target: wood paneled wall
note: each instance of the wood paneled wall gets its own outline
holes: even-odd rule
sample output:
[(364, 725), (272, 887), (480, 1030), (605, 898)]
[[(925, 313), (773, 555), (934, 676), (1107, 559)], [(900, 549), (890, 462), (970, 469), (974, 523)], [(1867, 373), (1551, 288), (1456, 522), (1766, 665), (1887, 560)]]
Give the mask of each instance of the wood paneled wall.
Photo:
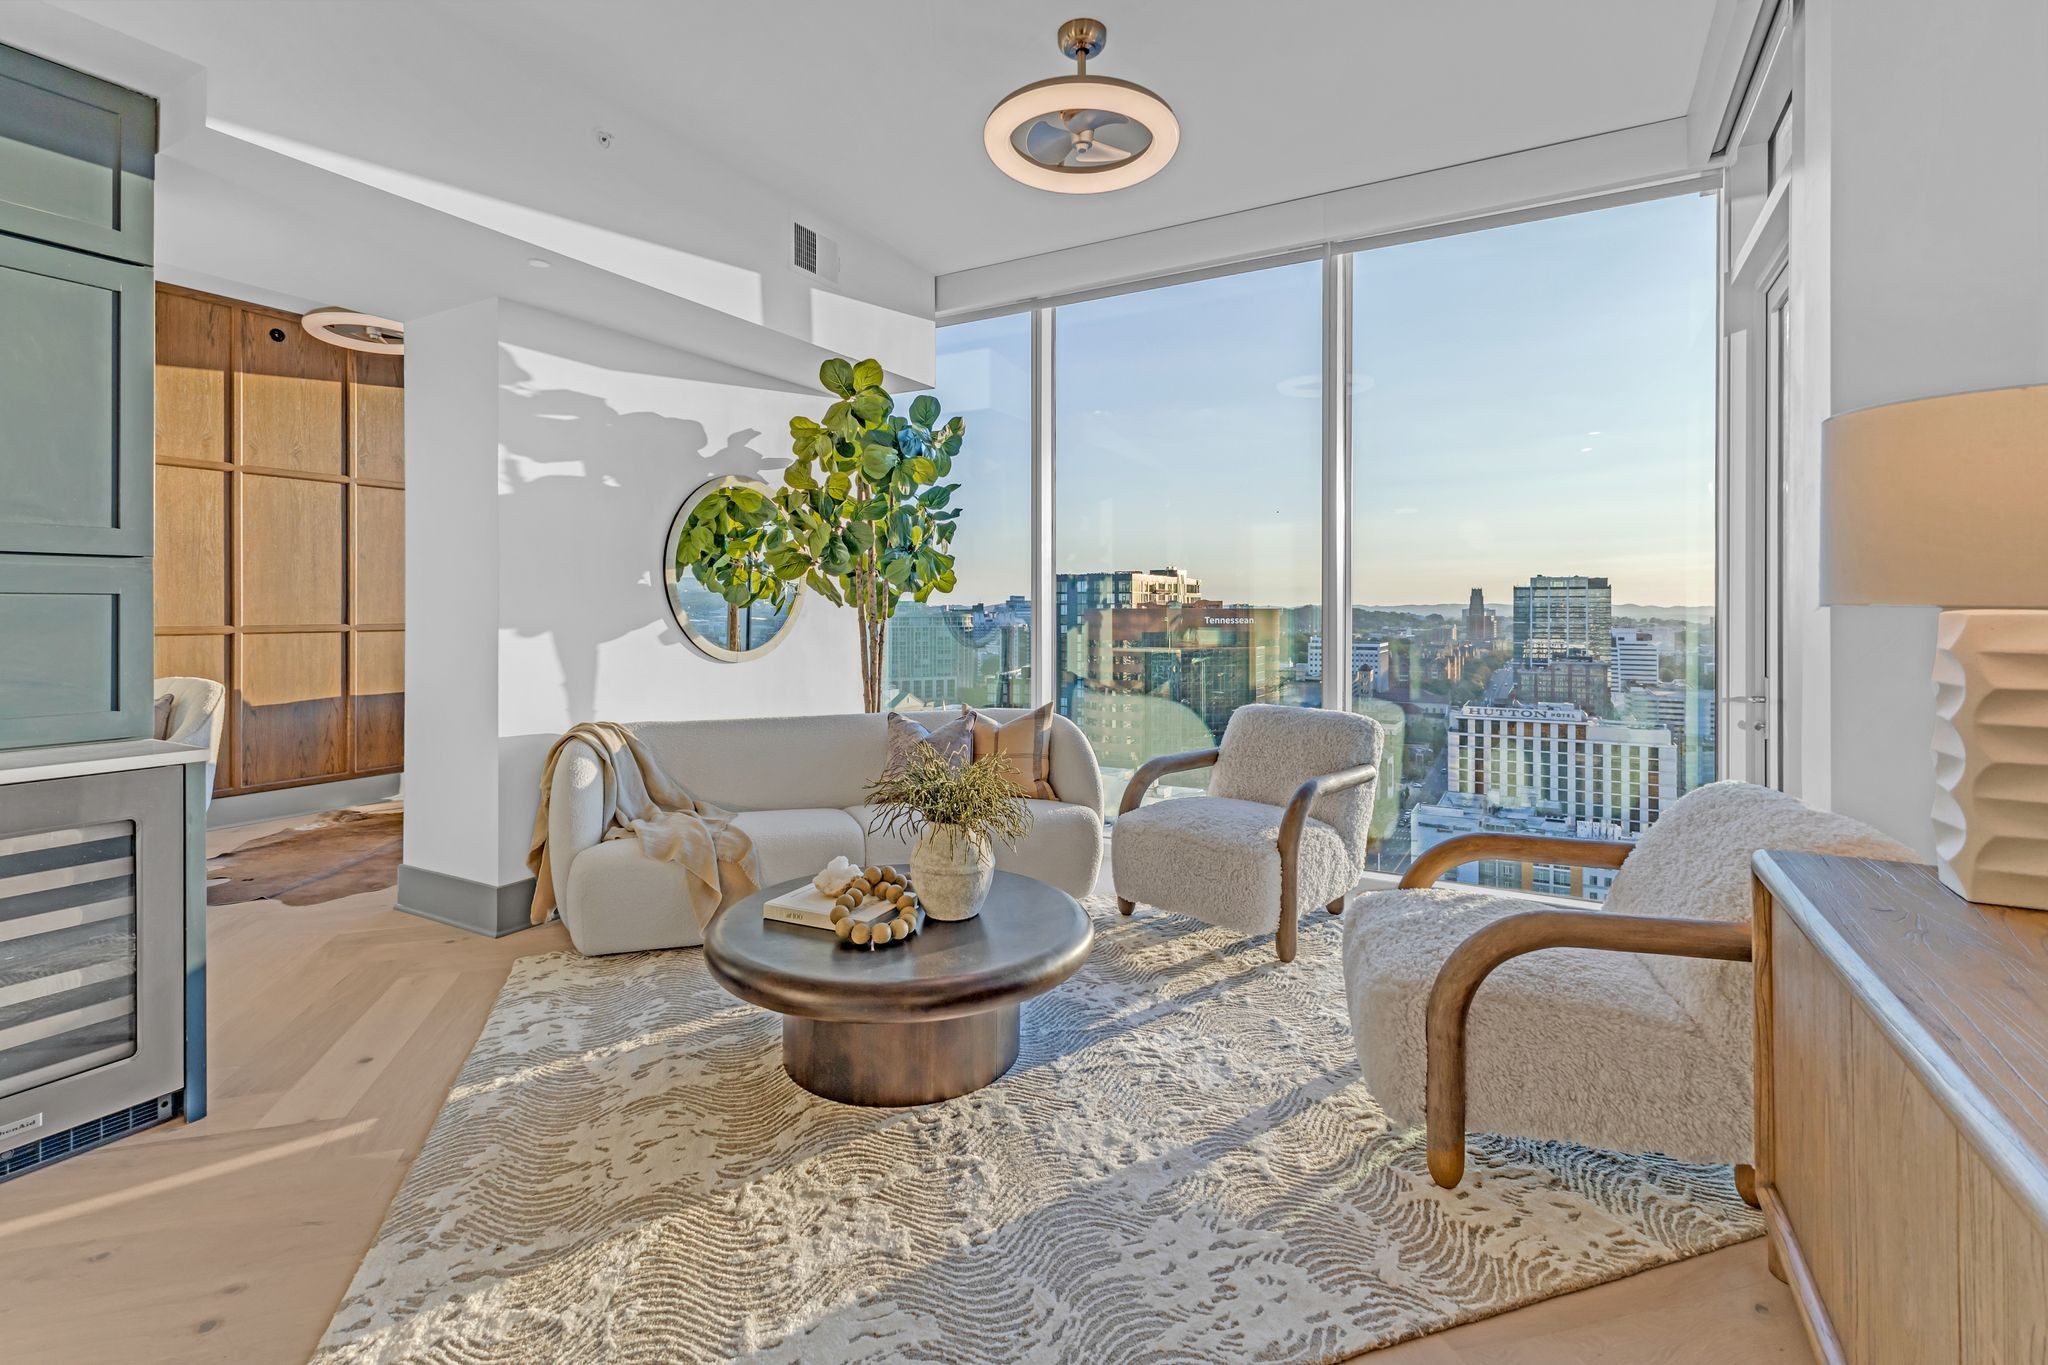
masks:
[(402, 765), (404, 581), (403, 360), (340, 349), (311, 338), (293, 315), (190, 290), (159, 285), (156, 318), (156, 673), (216, 678), (229, 688), (229, 702), (216, 791), (228, 794), (397, 771)]

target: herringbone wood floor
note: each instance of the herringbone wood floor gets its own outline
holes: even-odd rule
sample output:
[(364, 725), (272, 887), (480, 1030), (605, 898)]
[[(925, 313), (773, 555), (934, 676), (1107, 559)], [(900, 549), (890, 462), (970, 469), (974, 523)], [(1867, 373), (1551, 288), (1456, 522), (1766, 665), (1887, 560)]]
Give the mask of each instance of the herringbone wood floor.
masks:
[[(262, 900), (218, 908), (210, 914), (213, 1111), (200, 1125), (166, 1127), (0, 1186), (0, 1359), (78, 1365), (132, 1360), (302, 1362), (318, 1340), (486, 1016), (513, 958), (567, 946), (559, 924), (491, 941), (395, 912), (388, 888), (303, 907)], [(1388, 1365), (1567, 1365), (1798, 1361), (1809, 1359), (1789, 1295), (1766, 1271), (1759, 1241), (1376, 1353)], [(285, 826), (276, 822), (215, 833), (215, 854)]]

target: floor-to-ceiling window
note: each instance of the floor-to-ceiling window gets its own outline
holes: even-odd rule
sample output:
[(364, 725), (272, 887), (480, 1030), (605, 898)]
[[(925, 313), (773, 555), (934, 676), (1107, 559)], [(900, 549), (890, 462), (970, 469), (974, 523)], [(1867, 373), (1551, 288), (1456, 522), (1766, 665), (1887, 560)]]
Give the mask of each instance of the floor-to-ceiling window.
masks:
[(1715, 778), (1716, 205), (1711, 196), (1688, 194), (1364, 250), (1353, 261), (1352, 699), (1390, 730), (1385, 793), (1399, 800), (1375, 828), (1376, 865), (1398, 871), (1421, 849), (1460, 832), (1498, 831), (1634, 838), (1684, 791)]
[[(1310, 651), (1320, 620), (1322, 263), (1314, 260), (1060, 306), (1054, 320), (1056, 505), (1054, 509), (1056, 676), (1051, 696), (1095, 746), (1112, 811), (1132, 770), (1149, 757), (1216, 744), (1235, 708), (1250, 702), (1320, 705)], [(1159, 795), (1187, 790), (1206, 776), (1192, 773), (1161, 787)]]
[(953, 502), (961, 511), (955, 538), (957, 587), (950, 595), (921, 604), (905, 598), (890, 625), (884, 704), (899, 710), (966, 704), (978, 707), (1028, 705), (1030, 698), (1031, 359), (1029, 314), (1015, 314), (943, 328), (938, 332), (936, 393), (949, 415), (964, 415), (968, 434), (951, 479), (960, 485)]
[[(970, 422), (959, 603), (1030, 625), (1031, 467), (1049, 461), (1052, 569), (1037, 608), (1048, 668), (1031, 692), (1082, 727), (1101, 761), (1111, 811), (1130, 772), (1149, 757), (1215, 744), (1236, 707), (1252, 701), (1351, 708), (1377, 718), (1389, 736), (1372, 842), (1376, 867), (1397, 872), (1425, 847), (1462, 832), (1500, 831), (1634, 839), (1685, 792), (1716, 777), (1717, 208), (1711, 194), (1679, 192), (1040, 308), (1050, 369), (1033, 379), (1032, 311), (941, 329), (939, 396)], [(1324, 345), (1325, 271), (1348, 269), (1350, 308), (1327, 332), (1350, 341), (1349, 429), (1325, 432)], [(1599, 897), (1612, 874), (1502, 864), (1465, 869), (1468, 879)], [(1005, 696), (902, 682), (924, 702), (1024, 700), (1025, 650), (1013, 664), (961, 671), (1020, 680)], [(1350, 492), (1325, 526), (1324, 443), (1350, 470)], [(1341, 543), (1353, 567), (1341, 601), (1323, 602), (1322, 564)], [(1349, 610), (1350, 641), (1324, 649), (1324, 614)], [(1199, 773), (1169, 779), (1160, 797), (1199, 789)], [(1034, 437), (1028, 415), (1050, 393), (1050, 423)]]

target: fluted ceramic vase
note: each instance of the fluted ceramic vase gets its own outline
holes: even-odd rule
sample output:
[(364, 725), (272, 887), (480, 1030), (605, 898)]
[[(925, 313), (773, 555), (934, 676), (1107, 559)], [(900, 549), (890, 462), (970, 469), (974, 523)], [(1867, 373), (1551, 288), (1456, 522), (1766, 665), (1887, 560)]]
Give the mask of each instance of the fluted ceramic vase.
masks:
[(993, 881), (994, 857), (990, 843), (950, 825), (930, 825), (925, 830), (912, 850), (910, 862), (911, 879), (919, 904), (930, 918), (945, 921), (962, 921), (977, 915)]

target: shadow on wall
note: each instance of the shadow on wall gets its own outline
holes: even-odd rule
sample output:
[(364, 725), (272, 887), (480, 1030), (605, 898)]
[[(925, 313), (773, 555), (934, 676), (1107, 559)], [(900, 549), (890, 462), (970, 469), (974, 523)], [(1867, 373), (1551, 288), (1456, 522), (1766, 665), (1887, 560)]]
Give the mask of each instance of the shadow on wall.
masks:
[(500, 346), (500, 628), (527, 639), (548, 638), (559, 666), (563, 709), (572, 721), (595, 717), (603, 648), (631, 634), (656, 631), (661, 645), (689, 649), (667, 609), (661, 562), (668, 525), (684, 497), (705, 480), (728, 474), (772, 478), (788, 458), (762, 454), (759, 430), (745, 426), (722, 435), (716, 448), (703, 422), (646, 409), (621, 411), (613, 402), (646, 389), (684, 376), (651, 376), (643, 372), (600, 370), (611, 395), (538, 384), (511, 346)]

